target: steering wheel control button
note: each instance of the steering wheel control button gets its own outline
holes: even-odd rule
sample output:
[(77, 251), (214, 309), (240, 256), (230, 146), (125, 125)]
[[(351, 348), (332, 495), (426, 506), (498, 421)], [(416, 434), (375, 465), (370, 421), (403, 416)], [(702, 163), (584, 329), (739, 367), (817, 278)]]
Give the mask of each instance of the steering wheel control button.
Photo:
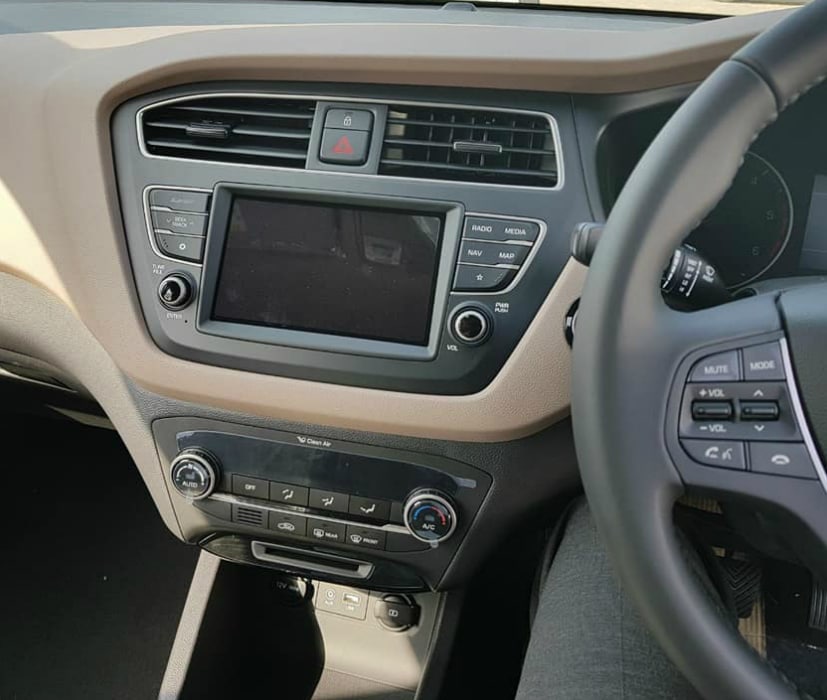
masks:
[(510, 265), (519, 266), (524, 262), (530, 252), (531, 246), (505, 243), (479, 242), (463, 239), (459, 259), (460, 263), (473, 263), (487, 265)]
[(161, 303), (165, 308), (172, 310), (180, 310), (186, 307), (192, 301), (194, 288), (192, 283), (188, 277), (180, 273), (174, 273), (165, 277), (158, 286), (158, 296)]
[(416, 493), (407, 501), (404, 512), (406, 525), (413, 536), (422, 541), (433, 543), (437, 543), (447, 540), (453, 533), (456, 527), (456, 514), (453, 506), (446, 496), (433, 491), (421, 491)]
[(178, 492), (186, 498), (194, 500), (204, 499), (210, 495), (215, 488), (219, 471), (217, 462), (208, 454), (199, 450), (186, 450), (177, 456), (170, 465), (170, 474), (173, 485)]
[(299, 537), (305, 536), (307, 532), (307, 518), (299, 515), (275, 512), (269, 512), (268, 524), (268, 528), (284, 536)]
[(158, 249), (165, 255), (172, 258), (193, 262), (201, 262), (203, 258), (203, 254), (205, 241), (205, 237), (189, 236), (156, 232), (155, 237)]
[(350, 497), (349, 495), (335, 492), (316, 489), (310, 489), (309, 496), (309, 507), (316, 509), (343, 513), (347, 513)]
[(734, 414), (732, 403), (728, 401), (693, 401), (692, 406), (692, 418), (697, 421), (720, 420), (731, 420)]
[(345, 524), (332, 522), (315, 518), (309, 518), (307, 524), (307, 536), (319, 541), (340, 544), (345, 542), (346, 530)]
[(728, 352), (712, 355), (701, 360), (695, 364), (690, 374), (689, 382), (735, 382), (741, 380), (740, 366), (738, 352), (734, 350)]
[(707, 440), (682, 440), (681, 444), (687, 453), (695, 462), (709, 466), (739, 470), (746, 470), (745, 448), (743, 442)]
[(269, 494), (269, 482), (265, 480), (239, 475), (233, 475), (231, 479), (231, 490), (233, 494), (251, 498), (267, 499)]
[(319, 158), (322, 162), (349, 165), (361, 165), (366, 162), (370, 143), (371, 132), (332, 128), (325, 128), (323, 132)]
[(378, 622), (389, 630), (400, 632), (409, 629), (418, 623), (420, 615), (420, 608), (413, 600), (401, 595), (390, 594), (375, 602), (374, 614)]
[[(686, 384), (681, 409), (679, 433), (682, 438), (779, 442), (786, 441), (800, 441), (801, 437), (791, 405), (786, 382), (733, 382), (718, 384)], [(699, 403), (730, 403), (734, 408), (734, 414), (729, 420), (697, 416), (697, 405)]]
[(490, 333), (491, 325), (490, 321), (486, 313), (475, 307), (466, 307), (458, 310), (455, 314), (452, 321), (451, 326), (452, 335), (459, 341), (467, 345), (477, 345), (483, 343), (488, 337)]
[(373, 112), (366, 110), (354, 110), (334, 108), (327, 111), (325, 117), (324, 128), (351, 130), (368, 132), (371, 131), (373, 124)]
[(469, 264), (457, 264), (454, 286), (454, 291), (495, 291), (507, 287), (517, 274), (517, 270), (504, 267), (492, 267)]
[(808, 479), (817, 479), (817, 475), (805, 445), (801, 443), (781, 443), (765, 442), (763, 443), (750, 443), (749, 450), (751, 471), (761, 473)]
[(528, 221), (469, 216), (465, 218), (463, 234), (464, 238), (491, 241), (519, 241), (536, 242), (540, 232), (540, 227), (537, 223)]
[(180, 190), (154, 189), (150, 193), (149, 197), (150, 205), (154, 207), (162, 207), (180, 212), (201, 213), (206, 213), (208, 210), (210, 193)]
[(269, 500), (287, 505), (296, 506), (308, 506), (309, 492), (308, 488), (279, 482), (269, 482)]
[(775, 341), (770, 343), (744, 348), (742, 352), (743, 356), (744, 377), (745, 381), (781, 381), (786, 380), (779, 342)]
[(196, 236), (204, 236), (206, 232), (207, 220), (207, 216), (202, 214), (191, 214), (179, 212), (158, 210), (152, 210), (152, 221), (155, 229), (162, 229), (174, 233), (191, 235)]
[(386, 533), (378, 529), (368, 528), (352, 525), (348, 525), (346, 529), (346, 544), (354, 546), (377, 550), (384, 550), (386, 542)]
[(740, 403), (740, 419), (746, 421), (777, 421), (780, 416), (780, 410), (778, 402), (760, 401), (744, 401)]
[(368, 498), (356, 496), (351, 496), (348, 512), (352, 515), (388, 522), (390, 516), (390, 502), (382, 500)]

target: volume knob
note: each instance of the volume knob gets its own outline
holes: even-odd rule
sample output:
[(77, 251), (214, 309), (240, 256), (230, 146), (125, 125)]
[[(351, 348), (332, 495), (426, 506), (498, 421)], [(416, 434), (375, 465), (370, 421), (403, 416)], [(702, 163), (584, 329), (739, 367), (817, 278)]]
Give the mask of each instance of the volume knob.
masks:
[(170, 474), (173, 485), (178, 492), (186, 498), (193, 500), (200, 500), (208, 497), (215, 488), (219, 471), (216, 459), (206, 451), (195, 449), (189, 449), (180, 453), (171, 463)]
[(422, 541), (435, 544), (445, 541), (453, 534), (457, 524), (457, 517), (455, 509), (448, 497), (438, 491), (422, 490), (416, 492), (410, 496), (404, 507), (404, 522), (413, 536)]

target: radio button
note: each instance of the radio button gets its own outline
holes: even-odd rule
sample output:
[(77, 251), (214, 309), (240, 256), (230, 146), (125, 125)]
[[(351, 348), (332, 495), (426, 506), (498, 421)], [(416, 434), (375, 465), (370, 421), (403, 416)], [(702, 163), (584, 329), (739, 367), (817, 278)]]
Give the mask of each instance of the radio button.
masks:
[(505, 264), (517, 266), (524, 262), (530, 250), (530, 246), (525, 246), (502, 243), (494, 243), (463, 240), (459, 259), (460, 263), (473, 263), (489, 265)]
[(517, 271), (509, 268), (479, 266), (470, 264), (458, 264), (453, 290), (462, 291), (498, 290), (507, 287), (516, 275)]
[(178, 259), (195, 262), (201, 262), (203, 258), (204, 243), (205, 239), (201, 237), (179, 235), (160, 233), (156, 232), (155, 237), (159, 250), (166, 256)]
[(177, 190), (155, 189), (150, 192), (150, 204), (153, 206), (165, 207), (177, 211), (200, 213), (208, 212), (209, 193), (187, 191), (183, 190)]
[(315, 489), (310, 489), (309, 498), (309, 507), (317, 509), (346, 513), (348, 512), (348, 506), (350, 497), (346, 494)]
[(499, 219), (479, 217), (466, 217), (463, 234), (467, 238), (496, 241), (524, 241), (533, 242), (537, 240), (540, 232), (540, 226), (536, 223), (528, 221)]
[(203, 236), (206, 231), (207, 219), (206, 215), (153, 210), (152, 213), (152, 219), (154, 228), (167, 230), (174, 233)]

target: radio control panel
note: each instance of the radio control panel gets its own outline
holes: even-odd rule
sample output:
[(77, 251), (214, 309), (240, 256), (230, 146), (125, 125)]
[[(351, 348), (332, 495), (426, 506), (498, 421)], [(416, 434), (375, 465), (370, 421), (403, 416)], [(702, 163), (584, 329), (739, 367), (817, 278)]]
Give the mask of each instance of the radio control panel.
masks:
[[(120, 199), (138, 296), (150, 335), (162, 351), (192, 361), (306, 380), (417, 393), (463, 395), (482, 391), (498, 373), (521, 338), (569, 258), (569, 234), (576, 223), (590, 217), (583, 187), (569, 187), (580, 175), (577, 159), (567, 162), (563, 173), (563, 154), (577, 151), (569, 101), (548, 97), (548, 104), (526, 106), (523, 113), (510, 102), (486, 110), (490, 138), (516, 128), (514, 138), (499, 145), (496, 156), (478, 153), (475, 132), (446, 163), (428, 163), (432, 178), (417, 170), (411, 177), (385, 174), (387, 163), (410, 139), (396, 139), (402, 116), (387, 107), (389, 99), (355, 94), (342, 85), (325, 98), (304, 97), (294, 84), (295, 100), (274, 87), (260, 87), (249, 98), (241, 91), (234, 98), (246, 104), (265, 104), (270, 88), (294, 113), (301, 131), (281, 128), (279, 137), (296, 132), (288, 148), (276, 151), (265, 142), (275, 131), (251, 126), (259, 118), (231, 112), (232, 125), (191, 117), (178, 103), (190, 99), (186, 90), (172, 90), (127, 101), (115, 113), (112, 126)], [(181, 122), (190, 149), (181, 152), (168, 150), (181, 140), (169, 125)], [(529, 178), (523, 160), (549, 180)], [(148, 119), (169, 107), (176, 119)], [(293, 156), (293, 145), (307, 151), (306, 160)], [(496, 177), (515, 178), (513, 184), (496, 184)]]

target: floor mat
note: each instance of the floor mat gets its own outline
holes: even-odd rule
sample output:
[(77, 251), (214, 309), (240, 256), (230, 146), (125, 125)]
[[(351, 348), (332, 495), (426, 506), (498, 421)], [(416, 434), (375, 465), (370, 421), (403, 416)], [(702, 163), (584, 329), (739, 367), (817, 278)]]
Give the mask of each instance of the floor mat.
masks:
[(157, 695), (197, 557), (197, 550), (179, 542), (166, 529), (128, 453), (114, 432), (39, 418), (1, 416), (3, 430), (5, 503), (0, 515), (3, 533), (0, 573), (0, 698), (25, 700), (42, 698), (146, 700)]

